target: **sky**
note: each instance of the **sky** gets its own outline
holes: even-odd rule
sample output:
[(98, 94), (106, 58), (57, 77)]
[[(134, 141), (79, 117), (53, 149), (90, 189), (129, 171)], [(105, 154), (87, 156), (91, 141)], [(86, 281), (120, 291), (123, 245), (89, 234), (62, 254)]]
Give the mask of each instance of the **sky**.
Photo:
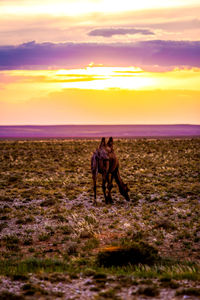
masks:
[(138, 1), (130, 0), (56, 0), (0, 0), (0, 125), (97, 124), (200, 124), (200, 2), (196, 0), (142, 0)]

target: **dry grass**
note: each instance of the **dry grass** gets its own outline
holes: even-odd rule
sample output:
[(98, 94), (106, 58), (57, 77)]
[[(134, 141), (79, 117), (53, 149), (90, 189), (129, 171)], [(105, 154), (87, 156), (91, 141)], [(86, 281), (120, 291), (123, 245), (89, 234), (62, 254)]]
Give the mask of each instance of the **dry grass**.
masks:
[[(35, 141), (0, 141), (0, 232), (1, 242), (0, 246), (1, 262), (3, 269), (2, 274), (11, 276), (13, 271), (16, 276), (31, 273), (37, 274), (43, 271), (49, 273), (56, 272), (61, 273), (66, 272), (71, 276), (73, 282), (79, 282), (82, 272), (97, 273), (98, 267), (94, 264), (101, 248), (118, 247), (127, 243), (135, 242), (139, 243), (144, 242), (157, 249), (161, 260), (165, 259), (165, 263), (161, 262), (149, 267), (144, 265), (101, 269), (101, 272), (114, 276), (114, 283), (121, 274), (132, 274), (139, 278), (167, 278), (177, 280), (198, 280), (200, 231), (199, 226), (199, 203), (200, 199), (199, 168), (199, 159), (200, 139), (139, 139), (135, 140), (123, 139), (115, 141), (115, 149), (120, 161), (121, 177), (129, 184), (131, 202), (127, 203), (120, 195), (115, 184), (113, 191), (114, 205), (105, 205), (99, 179), (97, 194), (98, 206), (94, 208), (93, 203), (92, 181), (90, 171), (90, 161), (91, 153), (98, 147), (99, 140), (57, 140)], [(106, 284), (101, 282), (105, 289), (88, 284), (91, 296), (105, 297), (109, 295), (125, 297), (122, 283), (118, 292), (117, 288), (106, 289)], [(138, 295), (153, 290), (154, 284), (149, 290), (142, 286), (138, 289), (133, 290), (133, 295)], [(37, 268), (33, 268), (29, 261), (38, 261)], [(183, 289), (193, 287), (191, 282), (187, 287), (181, 283)], [(24, 290), (18, 293), (26, 297)], [(166, 257), (170, 257), (170, 262), (166, 263)], [(26, 266), (21, 269), (21, 265)]]

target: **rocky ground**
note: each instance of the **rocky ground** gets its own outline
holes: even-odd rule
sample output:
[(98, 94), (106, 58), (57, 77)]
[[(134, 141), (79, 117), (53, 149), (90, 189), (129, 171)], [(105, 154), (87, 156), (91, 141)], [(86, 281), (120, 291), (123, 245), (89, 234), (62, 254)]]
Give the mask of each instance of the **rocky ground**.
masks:
[[(115, 141), (115, 150), (119, 159), (121, 175), (130, 188), (130, 202), (126, 202), (119, 194), (115, 183), (113, 191), (114, 204), (104, 204), (101, 188), (101, 178), (99, 177), (97, 194), (98, 206), (93, 206), (92, 181), (90, 171), (90, 158), (92, 153), (98, 146), (99, 140), (0, 141), (0, 236), (1, 240), (0, 249), (1, 254), (0, 267), (0, 299), (145, 299), (149, 297), (156, 299), (199, 299), (200, 295), (200, 228), (199, 224), (200, 184), (199, 159), (200, 139), (191, 139), (123, 139)], [(137, 264), (115, 265), (109, 268), (98, 263), (99, 254), (106, 249), (112, 249), (133, 245), (150, 245), (158, 253), (156, 262), (147, 265), (141, 261)]]

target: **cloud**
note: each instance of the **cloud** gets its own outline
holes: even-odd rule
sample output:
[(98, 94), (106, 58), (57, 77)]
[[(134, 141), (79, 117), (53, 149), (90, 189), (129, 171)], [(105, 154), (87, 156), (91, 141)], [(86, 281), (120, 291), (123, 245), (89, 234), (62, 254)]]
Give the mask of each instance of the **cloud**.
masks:
[(153, 35), (155, 34), (151, 31), (147, 29), (131, 28), (106, 28), (102, 29), (96, 29), (89, 32), (88, 35), (92, 36), (96, 36), (111, 37), (114, 35), (124, 35), (129, 34), (133, 35), (136, 34), (149, 35)]
[[(195, 7), (186, 7), (144, 10), (140, 11), (134, 11), (110, 13), (103, 13), (99, 12), (75, 16), (53, 16), (46, 13), (42, 16), (37, 14), (31, 15), (26, 14), (20, 15), (16, 13), (12, 15), (3, 13), (0, 7), (0, 45), (4, 45), (13, 44), (18, 45), (30, 40), (37, 40), (38, 43), (49, 41), (56, 43), (66, 42), (64, 41), (81, 43), (86, 42), (98, 42), (104, 39), (100, 36), (90, 35), (87, 34), (95, 29), (108, 28), (117, 28), (129, 29), (134, 28), (143, 30), (147, 29), (153, 32), (157, 39), (184, 40), (199, 40), (200, 32), (199, 33), (200, 10), (200, 6)], [(105, 41), (110, 39), (111, 42), (126, 41), (131, 38), (126, 34), (122, 35), (114, 35), (108, 39), (104, 37)], [(147, 39), (152, 37), (151, 35), (138, 34), (131, 37), (138, 40)]]
[(183, 30), (187, 30), (200, 29), (200, 20), (197, 18), (193, 19), (187, 20), (178, 20), (174, 21), (174, 20), (167, 22), (157, 23), (151, 24), (145, 25), (147, 26), (156, 29), (162, 29), (174, 32), (176, 31)]
[[(82, 82), (86, 82), (98, 80), (105, 80), (105, 78), (103, 78), (96, 76), (97, 77), (87, 75), (85, 76), (78, 76), (77, 78), (67, 79), (69, 78), (62, 79), (52, 78), (54, 79), (50, 79), (47, 77), (43, 76), (31, 77), (25, 78), (24, 77), (23, 82), (28, 82), (51, 83), (69, 83)], [(76, 76), (75, 74), (74, 78)]]
[(179, 41), (149, 40), (151, 41), (146, 41), (130, 43), (52, 43), (48, 42), (39, 44), (34, 41), (16, 46), (0, 46), (0, 70), (17, 69), (31, 69), (54, 68), (71, 68), (88, 65), (92, 60), (96, 64), (102, 64), (110, 66), (126, 66), (135, 65), (140, 67), (147, 66), (152, 66), (156, 65), (161, 66), (181, 66), (200, 67), (200, 41)]

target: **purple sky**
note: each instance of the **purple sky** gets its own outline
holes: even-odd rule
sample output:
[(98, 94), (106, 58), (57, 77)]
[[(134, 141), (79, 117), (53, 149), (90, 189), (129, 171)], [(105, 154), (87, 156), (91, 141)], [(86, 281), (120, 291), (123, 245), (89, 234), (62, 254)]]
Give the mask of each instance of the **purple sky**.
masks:
[(88, 65), (91, 61), (107, 65), (129, 66), (131, 65), (142, 66), (152, 66), (154, 65), (174, 67), (179, 66), (200, 67), (200, 41), (176, 41), (151, 40), (125, 44), (118, 43), (53, 43), (49, 42), (40, 44), (35, 42), (31, 42), (15, 46), (0, 46), (0, 70), (13, 69), (22, 69), (56, 67), (68, 67)]

